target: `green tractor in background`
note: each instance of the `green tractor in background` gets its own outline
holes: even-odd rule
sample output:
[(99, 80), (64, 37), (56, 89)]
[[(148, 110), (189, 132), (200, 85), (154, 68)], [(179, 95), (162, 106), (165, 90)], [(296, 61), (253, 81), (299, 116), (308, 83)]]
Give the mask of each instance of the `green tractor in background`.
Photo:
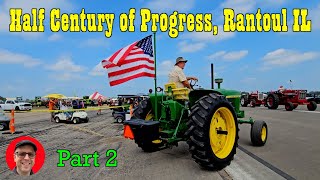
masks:
[(88, 97), (90, 96), (83, 96), (84, 103), (85, 107), (91, 106), (95, 105), (94, 104), (90, 98)]
[[(186, 88), (176, 88), (174, 83), (165, 84), (164, 90), (160, 87), (157, 88), (157, 95), (151, 93), (148, 99), (141, 101), (139, 105), (134, 109), (131, 120), (124, 121), (124, 137), (134, 140), (136, 144), (146, 152), (152, 152), (163, 149), (178, 146), (178, 142), (182, 141), (186, 141), (189, 146), (189, 150), (196, 163), (203, 167), (211, 169), (220, 169), (230, 164), (234, 157), (238, 145), (239, 133), (239, 129), (238, 124), (246, 123), (251, 125), (251, 141), (254, 146), (264, 146), (267, 140), (268, 131), (266, 122), (259, 120), (255, 121), (250, 117), (248, 120), (240, 119), (245, 117), (244, 111), (240, 110), (240, 100), (241, 92), (233, 90), (220, 89), (220, 85), (224, 79), (214, 79), (218, 85), (218, 89), (203, 89), (201, 88), (190, 90)], [(191, 84), (194, 87), (197, 83), (193, 81)], [(155, 117), (157, 111), (158, 117)]]
[(41, 96), (35, 96), (35, 100), (34, 105), (38, 107), (39, 107), (43, 105), (42, 98)]

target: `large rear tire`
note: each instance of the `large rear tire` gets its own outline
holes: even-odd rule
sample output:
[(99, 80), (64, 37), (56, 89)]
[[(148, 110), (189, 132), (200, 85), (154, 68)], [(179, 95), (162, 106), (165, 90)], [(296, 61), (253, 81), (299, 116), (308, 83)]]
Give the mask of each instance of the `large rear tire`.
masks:
[(267, 104), (267, 107), (270, 109), (277, 109), (279, 105), (279, 98), (277, 94), (269, 94), (266, 100)]
[(153, 118), (152, 105), (150, 99), (144, 99), (146, 100), (142, 100), (139, 104), (133, 111), (131, 119), (140, 119), (149, 120)]
[(241, 106), (243, 107), (247, 107), (248, 103), (249, 103), (248, 100), (248, 96), (246, 95), (242, 95), (240, 101)]
[[(145, 99), (140, 102), (138, 106), (134, 109), (131, 119), (137, 119), (150, 120), (154, 118), (152, 109), (152, 105), (150, 99)], [(136, 140), (136, 142), (141, 149), (146, 152), (154, 152), (159, 150), (159, 147), (163, 144), (161, 143), (153, 143), (152, 141), (150, 142), (137, 142)]]
[(188, 143), (190, 152), (195, 160), (200, 166), (211, 169), (221, 169), (230, 164), (234, 157), (238, 143), (238, 126), (237, 117), (234, 109), (230, 102), (223, 96), (212, 93), (203, 97), (191, 108), (191, 112), (189, 116), (188, 127), (186, 134), (188, 138), (187, 143)]

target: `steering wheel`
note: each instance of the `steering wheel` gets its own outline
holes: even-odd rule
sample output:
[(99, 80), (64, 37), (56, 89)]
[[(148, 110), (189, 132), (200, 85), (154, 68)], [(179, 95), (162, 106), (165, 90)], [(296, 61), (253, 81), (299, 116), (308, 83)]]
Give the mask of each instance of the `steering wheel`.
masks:
[(190, 79), (189, 81), (191, 82), (189, 82), (192, 89), (194, 89), (194, 86), (199, 86), (195, 84), (199, 81), (197, 80)]
[(157, 87), (156, 90), (158, 92), (162, 92), (163, 90), (163, 88), (159, 87)]

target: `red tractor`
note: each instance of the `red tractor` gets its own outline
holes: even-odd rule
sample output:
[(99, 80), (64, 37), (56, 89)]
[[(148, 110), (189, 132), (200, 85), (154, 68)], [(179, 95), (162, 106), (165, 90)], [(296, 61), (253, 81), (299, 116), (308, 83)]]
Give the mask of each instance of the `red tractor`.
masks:
[(306, 97), (307, 91), (308, 90), (291, 90), (285, 89), (281, 91), (280, 90), (272, 92), (269, 92), (267, 97), (266, 100), (267, 107), (270, 109), (277, 109), (279, 105), (284, 105), (286, 110), (288, 111), (292, 111), (294, 109), (298, 107), (298, 105), (307, 105), (307, 107), (309, 111), (313, 111), (316, 110), (317, 106), (316, 102), (312, 101), (308, 101)]
[(240, 103), (242, 107), (247, 107), (248, 103), (252, 107), (264, 105), (266, 106), (265, 104), (265, 100), (267, 96), (267, 94), (261, 92), (255, 91), (257, 92), (252, 92), (250, 93), (246, 92), (242, 92), (241, 94)]

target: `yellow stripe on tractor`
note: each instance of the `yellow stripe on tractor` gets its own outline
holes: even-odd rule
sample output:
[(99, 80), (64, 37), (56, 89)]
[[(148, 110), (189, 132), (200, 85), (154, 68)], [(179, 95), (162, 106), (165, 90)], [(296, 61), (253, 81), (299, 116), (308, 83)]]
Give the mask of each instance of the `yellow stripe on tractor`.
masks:
[(238, 98), (242, 96), (239, 95), (229, 95), (231, 96), (226, 96), (226, 98)]

